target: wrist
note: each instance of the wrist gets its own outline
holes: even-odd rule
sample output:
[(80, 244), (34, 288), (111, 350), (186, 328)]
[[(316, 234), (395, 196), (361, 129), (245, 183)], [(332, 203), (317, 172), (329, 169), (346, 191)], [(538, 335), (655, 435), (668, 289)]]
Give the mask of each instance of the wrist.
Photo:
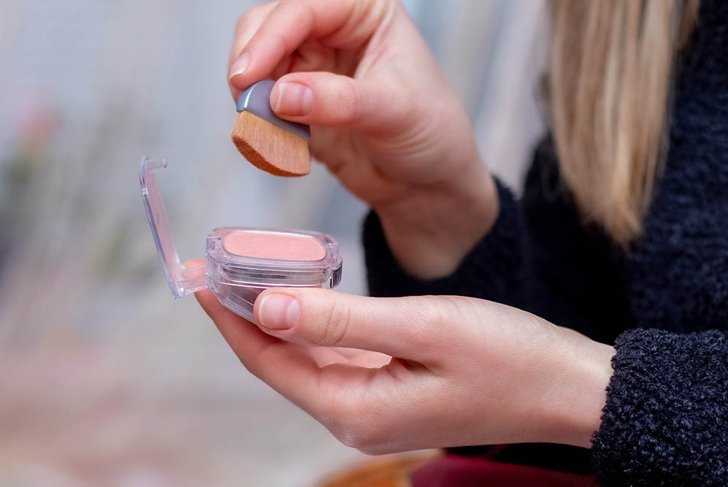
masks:
[(599, 429), (603, 409), (606, 402), (606, 391), (613, 372), (611, 365), (611, 360), (616, 350), (611, 346), (593, 341), (572, 330), (561, 328), (562, 343), (553, 354), (555, 360), (554, 369), (549, 372), (551, 386), (543, 398), (541, 414), (543, 429), (540, 433), (544, 441), (590, 448), (593, 434)]
[(443, 277), (453, 272), (468, 252), (489, 232), (496, 220), (499, 210), (497, 190), (494, 180), (480, 160), (459, 175), (459, 179), (412, 188), (403, 197), (374, 208), (379, 216), (389, 247), (400, 265), (413, 276), (425, 279)]

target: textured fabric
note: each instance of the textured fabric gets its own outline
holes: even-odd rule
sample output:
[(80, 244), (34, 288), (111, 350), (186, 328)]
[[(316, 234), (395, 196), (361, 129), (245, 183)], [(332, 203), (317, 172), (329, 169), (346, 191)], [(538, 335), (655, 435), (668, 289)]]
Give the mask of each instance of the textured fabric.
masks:
[[(406, 274), (391, 256), (376, 215), (370, 213), (363, 229), (370, 292), (374, 295), (460, 294), (498, 301), (528, 310), (560, 325), (570, 327), (596, 340), (618, 346), (601, 426), (595, 437), (593, 451), (556, 445), (513, 445), (502, 450), (497, 460), (584, 474), (594, 471), (606, 485), (728, 485), (728, 460), (726, 410), (728, 387), (728, 352), (724, 343), (728, 327), (728, 1), (703, 0), (694, 40), (679, 65), (669, 129), (669, 149), (642, 235), (625, 253), (598, 228), (583, 221), (561, 179), (552, 141), (547, 139), (536, 149), (521, 201), (516, 201), (508, 190), (499, 184), (501, 211), (492, 231), (477, 244), (451, 276), (431, 281), (418, 280)], [(487, 449), (467, 448), (454, 450), (468, 456), (487, 455)]]
[(411, 276), (399, 267), (387, 244), (377, 215), (372, 212), (367, 216), (364, 226), (367, 276), (370, 294), (382, 297), (392, 296), (432, 294), (449, 295), (467, 295), (494, 300), (514, 305), (522, 304), (522, 288), (528, 280), (525, 274), (527, 267), (523, 265), (527, 256), (523, 234), (523, 226), (519, 216), (518, 208), (508, 189), (498, 182), (498, 191), (502, 207), (500, 215), (489, 234), (470, 251), (453, 275), (436, 280), (424, 280)]
[(608, 401), (602, 421), (608, 426), (597, 432), (593, 441), (594, 463), (603, 483), (617, 485), (666, 485), (679, 484), (728, 486), (728, 435), (725, 430), (728, 420), (728, 337), (725, 332), (714, 331), (679, 335), (663, 331), (641, 329), (623, 333), (616, 342), (617, 353), (613, 359), (614, 375), (608, 389)]
[(726, 327), (728, 322), (728, 279), (726, 269), (728, 254), (726, 239), (728, 235), (728, 2), (720, 0), (704, 0), (693, 45), (680, 73), (671, 124), (669, 152), (664, 173), (645, 225), (645, 236), (633, 249), (626, 270), (626, 280), (631, 307), (641, 326), (686, 331)]

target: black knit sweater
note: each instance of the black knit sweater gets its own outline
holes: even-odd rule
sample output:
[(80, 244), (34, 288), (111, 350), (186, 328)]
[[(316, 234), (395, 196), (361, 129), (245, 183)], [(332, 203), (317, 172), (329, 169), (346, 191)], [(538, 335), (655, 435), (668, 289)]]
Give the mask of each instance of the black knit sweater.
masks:
[[(584, 473), (594, 472), (605, 485), (728, 485), (728, 1), (702, 0), (698, 26), (690, 49), (680, 62), (670, 123), (668, 156), (645, 225), (645, 234), (624, 253), (600, 230), (582, 221), (560, 177), (552, 143), (547, 139), (537, 148), (520, 202), (499, 183), (500, 214), (492, 230), (475, 247), (451, 276), (426, 282), (409, 276), (398, 266), (387, 245), (376, 215), (371, 213), (365, 222), (364, 238), (370, 293), (377, 296), (452, 294), (472, 296), (497, 301), (529, 310), (559, 325), (571, 327), (596, 340), (614, 344), (617, 350), (600, 429), (594, 434), (592, 450), (556, 445), (519, 445), (504, 449), (498, 459)], [(463, 454), (478, 453), (473, 449), (462, 449)]]

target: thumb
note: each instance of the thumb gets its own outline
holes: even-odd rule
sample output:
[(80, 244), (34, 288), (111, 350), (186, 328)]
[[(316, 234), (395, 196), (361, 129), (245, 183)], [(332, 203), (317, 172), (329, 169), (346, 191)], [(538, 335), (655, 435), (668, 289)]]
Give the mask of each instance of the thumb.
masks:
[(392, 87), (384, 80), (360, 80), (327, 72), (300, 72), (286, 75), (277, 81), (271, 93), (270, 101), (273, 111), (282, 118), (311, 125), (330, 126), (345, 126), (362, 129), (375, 128), (385, 130), (390, 126), (400, 123), (405, 113), (403, 97), (395, 95), (402, 92), (401, 86)]
[(311, 288), (286, 288), (265, 290), (257, 299), (254, 308), (255, 320), (263, 331), (282, 339), (311, 345), (354, 348), (380, 352), (392, 356), (424, 362), (435, 358), (443, 339), (452, 339), (452, 329), (444, 322), (449, 314), (443, 311), (447, 308), (448, 298), (428, 297), (378, 298), (356, 296), (323, 289)]

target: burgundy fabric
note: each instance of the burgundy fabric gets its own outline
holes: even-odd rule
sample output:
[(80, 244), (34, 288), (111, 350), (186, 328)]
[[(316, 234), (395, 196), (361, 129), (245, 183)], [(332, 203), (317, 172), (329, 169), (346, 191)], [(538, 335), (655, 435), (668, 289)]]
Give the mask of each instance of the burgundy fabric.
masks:
[(427, 463), (413, 472), (411, 476), (412, 487), (463, 487), (516, 486), (590, 487), (599, 485), (595, 477), (555, 471), (528, 466), (497, 462), (483, 457), (466, 457), (450, 454), (446, 454)]

